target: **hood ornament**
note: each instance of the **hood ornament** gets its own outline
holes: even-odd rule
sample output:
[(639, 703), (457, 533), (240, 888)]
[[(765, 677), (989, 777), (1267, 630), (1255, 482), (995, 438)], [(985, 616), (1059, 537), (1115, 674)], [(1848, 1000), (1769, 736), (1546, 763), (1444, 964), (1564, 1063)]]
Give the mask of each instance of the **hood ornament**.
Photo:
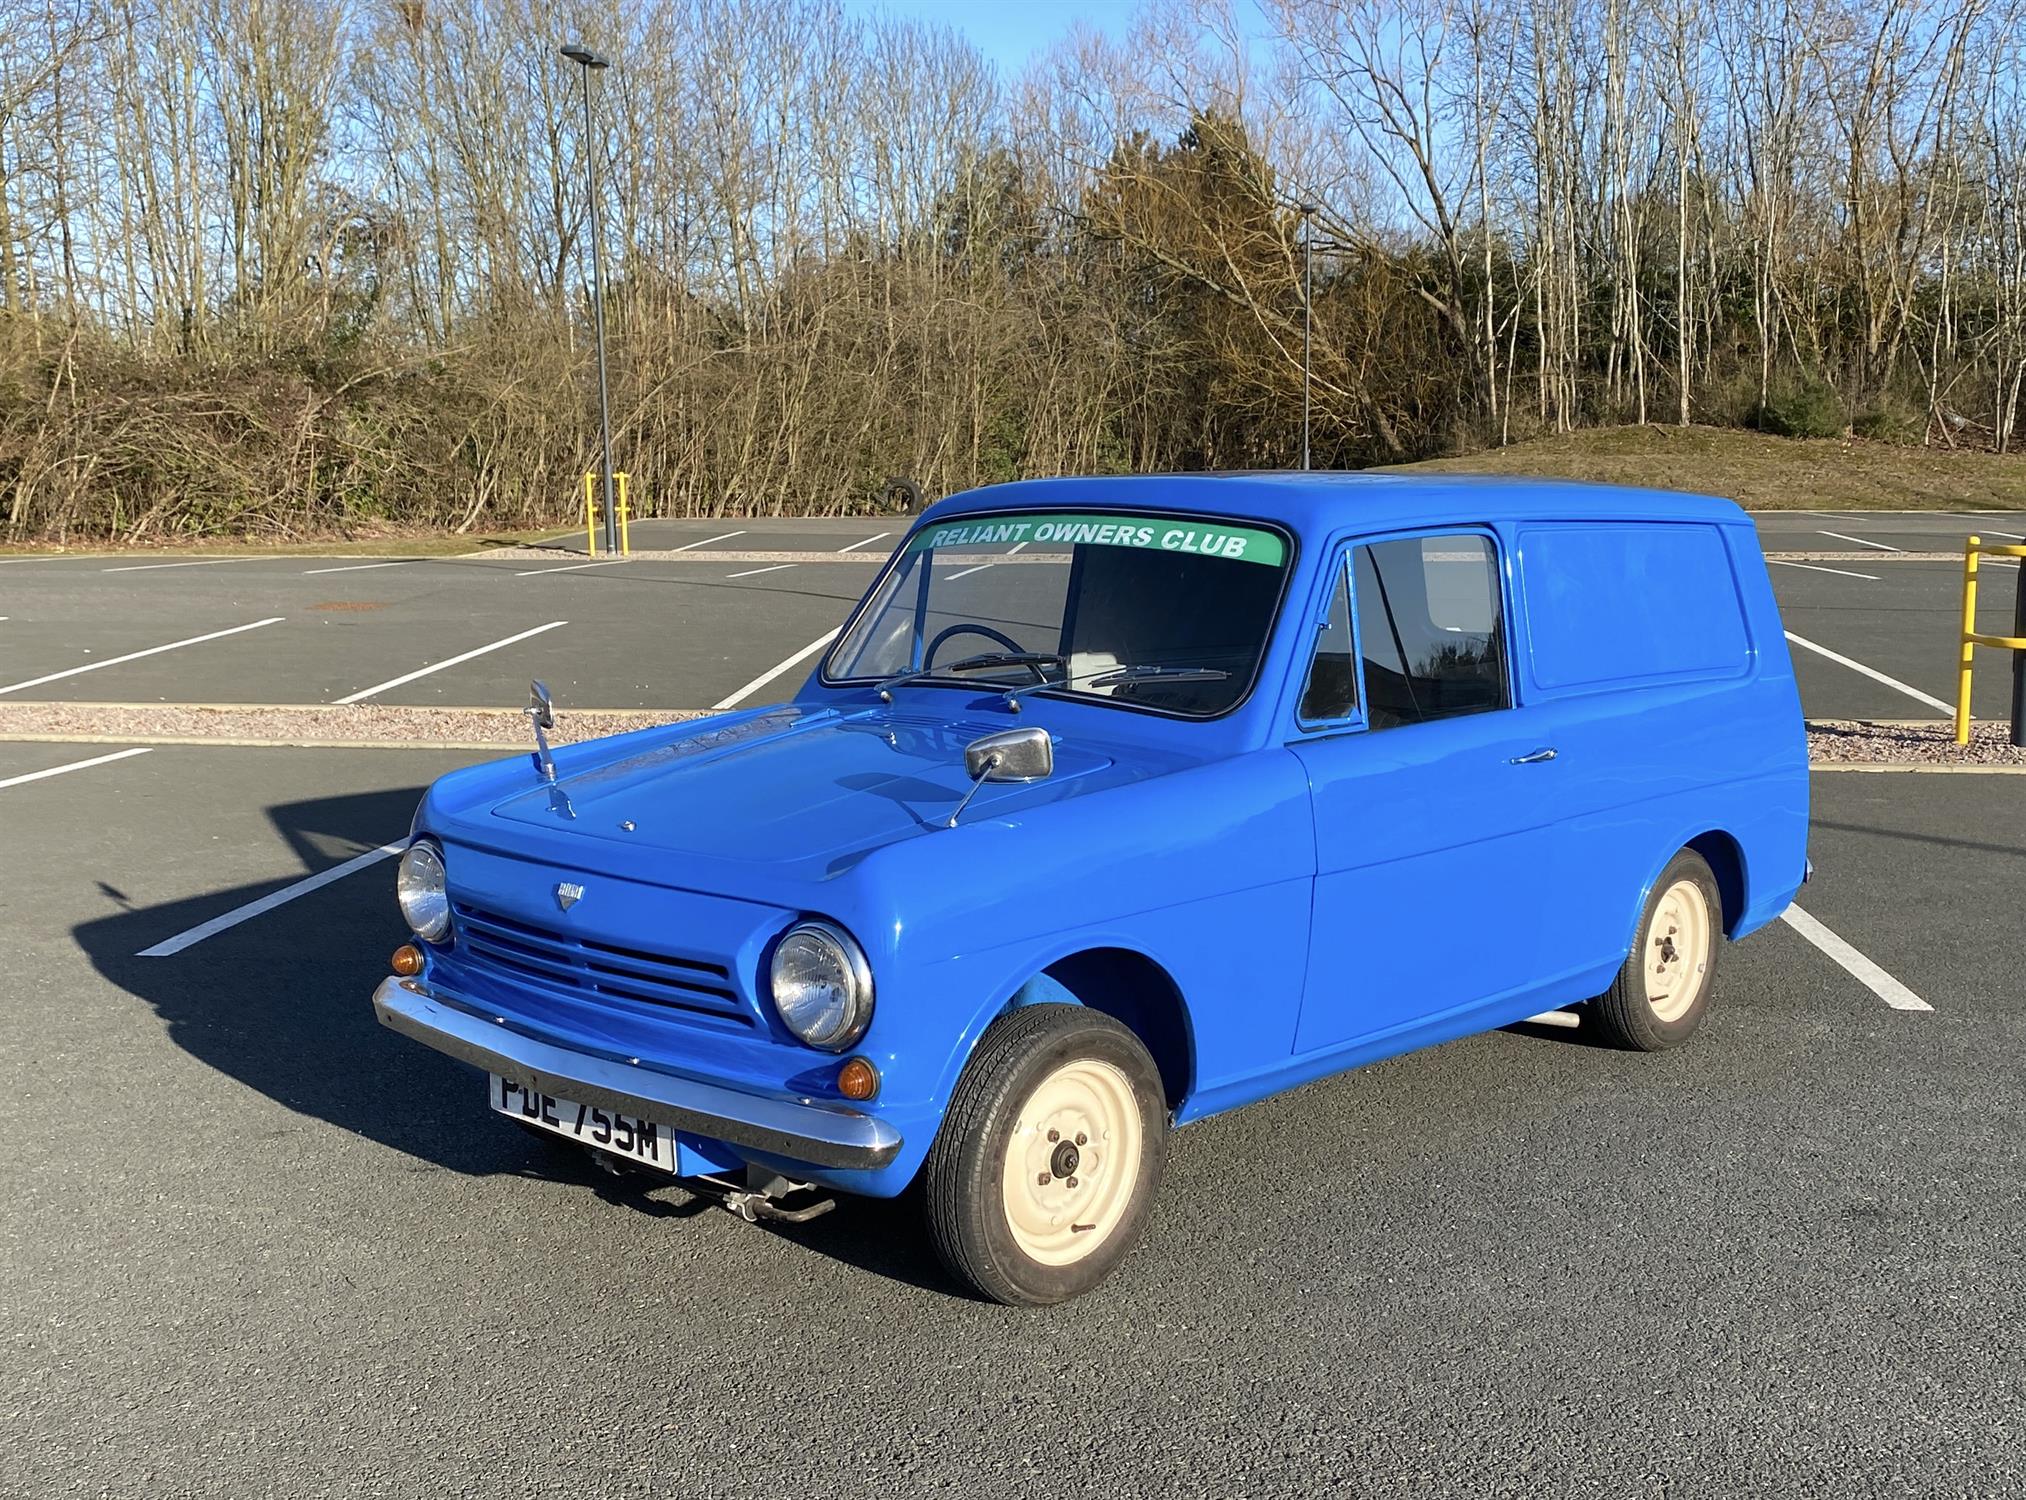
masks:
[(559, 882), (554, 889), (555, 898), (561, 910), (567, 913), (585, 894), (583, 884), (570, 882)]
[(530, 681), (530, 695), (528, 705), (523, 711), (529, 721), (537, 747), (532, 758), (537, 769), (547, 782), (556, 782), (556, 771), (545, 731), (554, 727), (555, 722), (552, 698), (545, 684), (539, 679)]

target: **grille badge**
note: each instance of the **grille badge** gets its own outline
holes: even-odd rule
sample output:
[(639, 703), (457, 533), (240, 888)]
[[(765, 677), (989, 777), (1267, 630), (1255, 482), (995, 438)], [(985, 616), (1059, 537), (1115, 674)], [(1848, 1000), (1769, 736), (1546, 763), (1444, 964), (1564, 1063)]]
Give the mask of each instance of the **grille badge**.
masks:
[(584, 896), (584, 888), (581, 884), (570, 882), (560, 882), (555, 887), (554, 894), (560, 909), (566, 913)]

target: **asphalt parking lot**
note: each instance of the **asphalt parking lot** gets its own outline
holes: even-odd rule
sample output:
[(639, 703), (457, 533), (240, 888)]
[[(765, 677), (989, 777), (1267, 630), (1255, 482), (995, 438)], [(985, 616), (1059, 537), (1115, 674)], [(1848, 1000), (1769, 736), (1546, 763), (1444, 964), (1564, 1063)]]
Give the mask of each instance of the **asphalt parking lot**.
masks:
[[(1098, 1294), (1053, 1313), (1017, 1314), (957, 1295), (916, 1233), (908, 1205), (854, 1204), (799, 1228), (750, 1227), (674, 1186), (611, 1176), (488, 1115), (478, 1077), (377, 1027), (366, 1001), (401, 933), (385, 857), (428, 781), (480, 753), (0, 741), (0, 915), (13, 961), (0, 976), (0, 1185), (1, 1493), (37, 1495), (881, 1494), (2008, 1495), (2026, 1490), (2022, 1086), (2026, 776), (1818, 772), (1805, 912), (1870, 965), (1856, 970), (1782, 923), (1727, 951), (1719, 1005), (1694, 1047), (1645, 1057), (1587, 1046), (1580, 1027), (1515, 1027), (1368, 1068), (1180, 1131), (1150, 1237)], [(787, 693), (873, 572), (841, 550), (882, 530), (865, 521), (641, 523), (634, 546), (688, 553), (585, 567), (565, 559), (18, 559), (0, 566), (0, 701), (510, 704), (541, 674), (570, 706), (700, 708)], [(1811, 716), (1933, 719), (1952, 694), (1958, 566), (1890, 559), (2026, 530), (2026, 517), (1761, 516), (1768, 550), (1881, 556), (1773, 569)], [(1982, 656), (1976, 710), (1996, 718), (2010, 690), (2000, 655)], [(1991, 568), (1984, 629), (2006, 628), (2014, 574)]]
[[(633, 528), (635, 548), (680, 555), (592, 561), (567, 556), (365, 560), (300, 557), (10, 559), (0, 566), (0, 701), (510, 705), (522, 702), (529, 676), (542, 676), (566, 708), (700, 708), (764, 699), (753, 678), (779, 668), (767, 682), (783, 692), (863, 589), (906, 518), (842, 520), (646, 521)], [(1838, 562), (1779, 561), (1773, 568), (1807, 710), (1813, 717), (1932, 718), (1953, 704), (1961, 563), (1894, 560), (1896, 553), (1957, 552), (1970, 530), (2008, 542), (2026, 516), (1879, 515), (1861, 521), (1780, 512), (1758, 517), (1769, 553), (1837, 552)], [(1979, 626), (1992, 634), (2009, 632), (2014, 568), (1994, 560), (1986, 563)], [(1978, 717), (2003, 717), (2011, 689), (2003, 656), (1982, 653), (1972, 706)], [(1878, 564), (1841, 557), (1871, 550)]]

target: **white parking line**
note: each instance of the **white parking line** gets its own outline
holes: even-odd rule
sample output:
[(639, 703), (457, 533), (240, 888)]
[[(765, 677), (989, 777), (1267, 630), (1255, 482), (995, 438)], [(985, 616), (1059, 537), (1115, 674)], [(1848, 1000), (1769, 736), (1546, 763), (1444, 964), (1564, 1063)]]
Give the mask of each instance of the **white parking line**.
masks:
[(1903, 552), (1905, 549), (1853, 536), (1822, 530), (1816, 534), (1879, 550), (1896, 553)]
[(128, 565), (102, 569), (107, 572), (141, 571), (172, 568), (215, 565), (226, 563), (255, 561), (260, 559), (243, 557), (227, 557), (142, 565)]
[(947, 575), (945, 581), (955, 581), (970, 576), (975, 573), (983, 571), (995, 565), (988, 563), (963, 570), (954, 574)]
[(838, 549), (839, 553), (846, 553), (854, 551), (890, 536), (891, 532), (882, 532), (872, 536)]
[(737, 530), (733, 532), (676, 547), (670, 550), (677, 552), (683, 552), (700, 548), (747, 534), (745, 530)]
[(830, 643), (837, 636), (837, 629), (833, 629), (712, 706), (714, 712), (732, 708)]
[(1767, 559), (1774, 565), (1796, 568), (1833, 574), (1872, 581), (1879, 581), (1877, 575), (1868, 575), (1852, 571), (1823, 566), (1776, 559)]
[(138, 747), (0, 780), (0, 788), (6, 788), (108, 763), (147, 753), (151, 747)]
[(305, 570), (302, 576), (313, 576), (325, 574), (396, 567), (408, 565), (417, 560), (413, 559), (400, 560)]
[(164, 957), (174, 955), (201, 941), (318, 889), (380, 860), (403, 851), (409, 842), (405, 839), (381, 846), (218, 916), (139, 952), (138, 957)]
[(1016, 555), (1031, 544), (1029, 541), (1023, 541), (1010, 548), (1008, 554), (1009, 556)]
[(333, 701), (335, 706), (351, 704), (385, 691), (563, 626), (568, 621), (555, 621), (438, 662), (433, 663), (411, 672)]
[(256, 629), (282, 621), (286, 617), (271, 617), (247, 624), (129, 653), (0, 687), (0, 696), (84, 673)]
[(1934, 708), (1945, 715), (1954, 715), (1954, 706), (1894, 678), (1786, 630), (1786, 639), (1791, 642), (1905, 694)]
[(793, 568), (795, 564), (781, 564), (752, 569), (730, 575), (726, 575), (727, 579), (734, 579)]
[(519, 577), (536, 576), (542, 574), (563, 572), (622, 565), (632, 559), (626, 558), (551, 567), (517, 572), (512, 576)]
[(1930, 1012), (1932, 1007), (1882, 968), (1797, 905), (1790, 905), (1781, 917), (1783, 921), (1863, 984), (1890, 1007), (1903, 1011)]

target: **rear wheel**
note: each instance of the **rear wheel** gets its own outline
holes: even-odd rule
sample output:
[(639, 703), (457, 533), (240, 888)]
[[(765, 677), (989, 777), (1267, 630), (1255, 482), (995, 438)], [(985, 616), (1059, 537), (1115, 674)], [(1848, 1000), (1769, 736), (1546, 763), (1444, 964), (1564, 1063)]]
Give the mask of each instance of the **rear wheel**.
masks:
[(983, 1296), (1011, 1306), (1060, 1303), (1095, 1287), (1131, 1249), (1150, 1211), (1164, 1156), (1166, 1112), (1159, 1071), (1139, 1038), (1116, 1020), (1081, 1006), (1049, 1004), (1016, 1009), (988, 1027), (959, 1082), (922, 1176), (929, 1228), (949, 1270)]
[(1655, 1051), (1682, 1045), (1697, 1031), (1711, 997), (1723, 935), (1723, 913), (1719, 888), (1706, 862), (1694, 850), (1684, 849), (1673, 858), (1655, 883), (1642, 916), (1635, 944), (1611, 989), (1589, 1004), (1587, 1015), (1613, 1044), (1634, 1050)]

